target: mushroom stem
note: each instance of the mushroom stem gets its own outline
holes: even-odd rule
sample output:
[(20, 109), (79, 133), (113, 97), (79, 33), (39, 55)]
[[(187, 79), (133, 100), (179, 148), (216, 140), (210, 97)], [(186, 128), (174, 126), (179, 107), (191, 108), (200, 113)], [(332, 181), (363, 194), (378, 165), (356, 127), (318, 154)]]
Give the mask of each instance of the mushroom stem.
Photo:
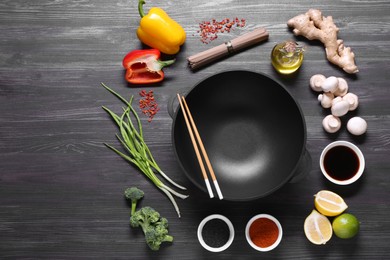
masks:
[(340, 118), (336, 117), (332, 115), (328, 115), (323, 119), (322, 124), (325, 131), (329, 133), (333, 133), (337, 132), (340, 128), (341, 126), (341, 122)]

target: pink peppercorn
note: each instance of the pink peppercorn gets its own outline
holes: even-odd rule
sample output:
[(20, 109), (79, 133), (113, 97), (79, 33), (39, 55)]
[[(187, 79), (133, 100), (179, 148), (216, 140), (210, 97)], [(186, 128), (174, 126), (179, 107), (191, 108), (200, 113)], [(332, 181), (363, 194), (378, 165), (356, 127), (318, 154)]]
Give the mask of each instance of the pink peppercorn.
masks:
[(242, 19), (236, 17), (231, 20), (228, 18), (223, 19), (220, 21), (215, 20), (217, 19), (213, 19), (210, 21), (204, 21), (200, 23), (199, 24), (199, 28), (198, 32), (201, 38), (201, 42), (207, 44), (214, 40), (218, 38), (218, 33), (230, 32), (233, 28), (234, 24), (237, 27), (244, 27), (246, 24), (246, 20), (242, 18)]

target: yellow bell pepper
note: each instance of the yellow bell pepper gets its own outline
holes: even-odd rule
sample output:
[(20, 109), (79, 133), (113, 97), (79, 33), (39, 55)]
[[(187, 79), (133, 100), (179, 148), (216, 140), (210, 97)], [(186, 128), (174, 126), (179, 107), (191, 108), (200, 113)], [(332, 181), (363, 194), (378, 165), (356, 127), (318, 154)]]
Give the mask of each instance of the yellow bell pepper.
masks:
[(179, 52), (181, 45), (185, 42), (186, 38), (186, 34), (183, 28), (175, 21), (169, 17), (165, 11), (160, 8), (155, 7), (151, 8), (148, 14), (146, 16), (143, 10), (144, 0), (139, 0), (138, 9), (141, 17), (139, 29), (138, 27), (137, 31), (137, 35), (141, 42), (151, 47), (159, 50), (163, 53), (168, 54), (175, 54)]

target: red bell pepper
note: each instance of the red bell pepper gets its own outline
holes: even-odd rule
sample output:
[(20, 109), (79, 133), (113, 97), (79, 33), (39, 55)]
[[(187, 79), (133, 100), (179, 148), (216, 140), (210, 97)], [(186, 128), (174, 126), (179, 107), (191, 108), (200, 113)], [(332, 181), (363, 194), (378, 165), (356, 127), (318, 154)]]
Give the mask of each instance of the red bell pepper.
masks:
[(161, 54), (159, 50), (155, 49), (147, 49), (145, 50), (135, 50), (130, 52), (124, 57), (123, 62), (123, 66), (126, 70), (125, 78), (127, 82), (135, 84), (145, 84), (154, 83), (162, 81), (164, 77), (164, 72), (161, 70), (166, 66), (173, 64), (176, 60), (171, 60), (163, 61), (159, 60)]

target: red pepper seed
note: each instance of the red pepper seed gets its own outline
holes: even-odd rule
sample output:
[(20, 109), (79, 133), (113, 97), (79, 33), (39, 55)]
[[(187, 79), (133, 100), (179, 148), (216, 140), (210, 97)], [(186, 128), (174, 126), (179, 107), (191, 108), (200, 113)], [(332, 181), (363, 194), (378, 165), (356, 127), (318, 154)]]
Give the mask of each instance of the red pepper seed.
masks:
[(139, 94), (142, 98), (139, 102), (139, 106), (141, 110), (141, 112), (149, 117), (147, 122), (151, 122), (153, 118), (157, 113), (160, 109), (159, 110), (158, 104), (155, 100), (155, 98), (152, 90), (151, 90), (148, 92), (144, 91), (146, 90), (141, 90), (139, 93)]

